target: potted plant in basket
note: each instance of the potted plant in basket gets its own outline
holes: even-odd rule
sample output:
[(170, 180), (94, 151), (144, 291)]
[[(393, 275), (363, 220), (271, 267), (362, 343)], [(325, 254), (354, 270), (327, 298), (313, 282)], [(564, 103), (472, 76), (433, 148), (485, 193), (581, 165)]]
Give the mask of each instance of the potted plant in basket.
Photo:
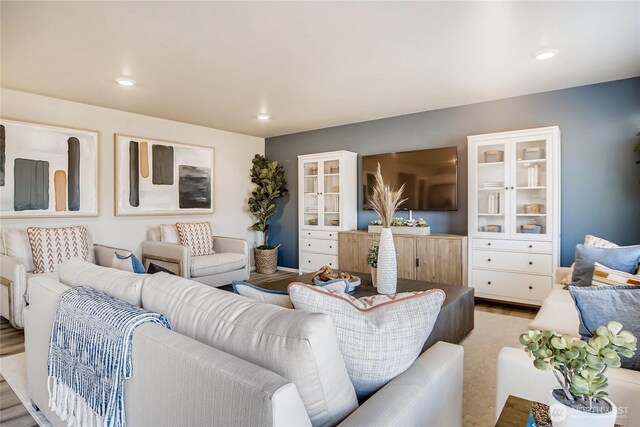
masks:
[(249, 198), (248, 203), (250, 211), (258, 221), (252, 225), (252, 229), (263, 233), (263, 243), (255, 248), (256, 272), (266, 274), (275, 273), (277, 268), (278, 250), (279, 245), (273, 246), (269, 244), (269, 227), (268, 219), (277, 212), (276, 200), (288, 192), (283, 166), (277, 161), (269, 161), (262, 155), (256, 154), (252, 161), (251, 176), (251, 181), (256, 187)]
[(608, 367), (621, 367), (620, 356), (632, 357), (636, 349), (637, 339), (630, 332), (622, 330), (622, 324), (615, 321), (609, 321), (606, 326), (600, 326), (594, 331), (593, 336), (587, 341), (568, 335), (559, 334), (552, 330), (546, 331), (530, 330), (520, 336), (520, 342), (534, 359), (533, 364), (538, 369), (553, 372), (560, 386), (550, 391), (549, 400), (550, 414), (554, 427), (576, 427), (581, 426), (614, 427), (618, 409), (606, 396), (607, 378), (604, 374)]

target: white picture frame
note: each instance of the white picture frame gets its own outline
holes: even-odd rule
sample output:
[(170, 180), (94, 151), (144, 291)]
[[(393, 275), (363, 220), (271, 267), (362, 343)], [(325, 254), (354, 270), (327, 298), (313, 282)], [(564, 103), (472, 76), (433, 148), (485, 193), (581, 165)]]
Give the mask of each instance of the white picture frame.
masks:
[(210, 214), (214, 213), (215, 191), (215, 148), (123, 134), (114, 134), (114, 148), (115, 168), (114, 172), (115, 188), (115, 216)]
[(0, 218), (77, 217), (97, 216), (99, 211), (99, 190), (98, 186), (99, 166), (99, 133), (95, 131), (12, 119), (1, 117), (0, 125)]

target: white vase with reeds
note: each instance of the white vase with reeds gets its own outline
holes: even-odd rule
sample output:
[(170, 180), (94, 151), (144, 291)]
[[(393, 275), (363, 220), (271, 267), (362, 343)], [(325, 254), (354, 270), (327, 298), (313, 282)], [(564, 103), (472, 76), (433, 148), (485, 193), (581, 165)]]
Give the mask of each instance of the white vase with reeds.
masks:
[(376, 183), (373, 189), (373, 193), (369, 204), (380, 217), (382, 224), (382, 228), (380, 236), (377, 265), (377, 291), (381, 294), (395, 294), (397, 286), (397, 266), (396, 253), (392, 233), (390, 228), (391, 222), (397, 209), (406, 199), (400, 199), (404, 189), (404, 185), (397, 191), (385, 184), (381, 173), (380, 164), (378, 165), (375, 177)]

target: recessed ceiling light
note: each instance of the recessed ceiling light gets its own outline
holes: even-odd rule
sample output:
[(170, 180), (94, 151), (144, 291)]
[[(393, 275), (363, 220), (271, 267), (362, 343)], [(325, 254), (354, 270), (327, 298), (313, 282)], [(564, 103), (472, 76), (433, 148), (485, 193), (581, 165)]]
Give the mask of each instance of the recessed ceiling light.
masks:
[(262, 114), (258, 114), (257, 117), (260, 120), (264, 120), (262, 121), (268, 120), (270, 119), (270, 115), (265, 113), (260, 113)]
[(136, 83), (134, 80), (126, 78), (117, 78), (116, 81), (119, 85), (130, 87), (135, 85)]
[(558, 50), (554, 49), (546, 49), (548, 50), (543, 50), (537, 53), (536, 52), (535, 58), (538, 60), (546, 60), (551, 58), (557, 55), (558, 54)]

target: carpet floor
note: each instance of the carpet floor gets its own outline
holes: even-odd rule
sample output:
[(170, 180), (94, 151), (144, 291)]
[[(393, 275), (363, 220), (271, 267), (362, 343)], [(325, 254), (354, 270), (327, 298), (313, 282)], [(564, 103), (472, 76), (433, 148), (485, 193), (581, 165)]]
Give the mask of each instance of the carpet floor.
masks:
[[(505, 346), (519, 347), (518, 336), (527, 329), (531, 316), (504, 315), (486, 311), (480, 307), (475, 308), (475, 329), (460, 343), (464, 348), (464, 365), (463, 426), (468, 427), (489, 427), (495, 425), (496, 362), (499, 350)], [(24, 361), (25, 353), (14, 347), (14, 351), (18, 350), (18, 354), (6, 355), (0, 358), (0, 373), (8, 386), (2, 393), (4, 412), (0, 418), (0, 427), (20, 426), (49, 425), (31, 410), (26, 392), (26, 379)], [(12, 334), (11, 347), (21, 345), (14, 341), (20, 334)], [(9, 403), (7, 399), (11, 399), (12, 403), (9, 411), (4, 404)], [(20, 406), (20, 401), (29, 409)], [(9, 344), (6, 340), (3, 344)]]

